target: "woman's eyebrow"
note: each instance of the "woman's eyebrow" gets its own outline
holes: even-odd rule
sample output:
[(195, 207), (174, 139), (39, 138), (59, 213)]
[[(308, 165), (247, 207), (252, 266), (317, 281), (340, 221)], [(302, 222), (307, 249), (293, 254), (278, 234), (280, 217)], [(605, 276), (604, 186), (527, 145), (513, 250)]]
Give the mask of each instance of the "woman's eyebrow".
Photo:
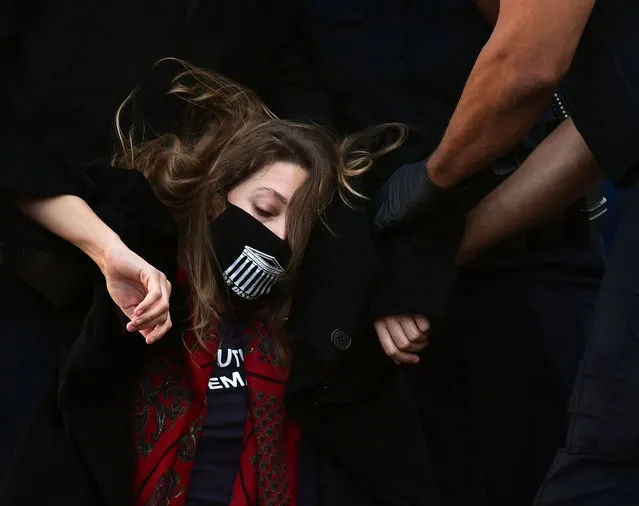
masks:
[(271, 194), (278, 200), (283, 204), (286, 205), (288, 204), (288, 199), (280, 193), (275, 190), (275, 189), (268, 187), (261, 187), (256, 190), (257, 191), (263, 191), (267, 192)]

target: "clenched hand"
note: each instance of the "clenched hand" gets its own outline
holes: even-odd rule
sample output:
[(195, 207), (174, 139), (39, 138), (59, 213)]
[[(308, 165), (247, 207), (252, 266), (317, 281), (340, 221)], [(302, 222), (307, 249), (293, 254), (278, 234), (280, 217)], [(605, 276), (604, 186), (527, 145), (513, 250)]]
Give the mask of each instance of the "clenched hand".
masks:
[(374, 324), (380, 343), (384, 351), (397, 365), (402, 364), (417, 364), (419, 361), (418, 353), (425, 349), (428, 345), (428, 332), (430, 328), (430, 323), (428, 318), (423, 315), (390, 315), (377, 320)]

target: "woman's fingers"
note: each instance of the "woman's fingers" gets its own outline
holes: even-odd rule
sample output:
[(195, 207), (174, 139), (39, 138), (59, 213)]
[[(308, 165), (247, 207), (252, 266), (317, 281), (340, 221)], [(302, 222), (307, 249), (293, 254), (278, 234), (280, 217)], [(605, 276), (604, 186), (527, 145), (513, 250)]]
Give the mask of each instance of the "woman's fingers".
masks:
[(421, 315), (415, 315), (412, 317), (414, 321), (418, 328), (422, 333), (426, 334), (429, 332), (430, 328), (430, 321), (427, 316)]
[(166, 279), (160, 279), (159, 283), (160, 292), (160, 296), (155, 303), (146, 311), (138, 314), (137, 308), (132, 322), (134, 327), (139, 330), (153, 327), (153, 326), (164, 323), (168, 315), (170, 306), (169, 302), (171, 289), (170, 284)]
[(170, 307), (169, 302), (171, 290), (171, 284), (161, 272), (154, 270), (155, 271), (152, 275), (148, 276), (146, 285), (148, 293), (140, 304), (136, 307), (132, 321), (126, 328), (132, 331), (152, 328), (165, 322), (168, 316)]
[(428, 346), (428, 340), (427, 333), (430, 327), (429, 320), (425, 316), (419, 315), (410, 316), (406, 315), (392, 315), (383, 318), (375, 322), (375, 328), (384, 351), (396, 364), (403, 363), (415, 364), (419, 362), (419, 356), (416, 354)]
[(141, 272), (141, 281), (145, 287), (147, 292), (143, 300), (139, 303), (134, 312), (134, 320), (140, 317), (162, 298), (163, 290), (163, 285), (168, 282), (164, 274), (149, 266), (148, 267), (152, 272), (145, 271)]
[[(392, 339), (399, 350), (413, 353), (421, 351), (425, 347), (424, 338), (421, 332), (419, 332), (416, 326), (412, 325), (412, 329), (407, 332), (402, 324), (402, 317), (391, 316), (385, 319), (386, 324)], [(406, 327), (411, 329), (411, 326), (407, 322)]]
[(169, 314), (166, 320), (163, 324), (157, 326), (151, 330), (145, 330), (141, 331), (141, 333), (145, 339), (147, 344), (152, 344), (157, 341), (161, 339), (172, 327), (172, 321)]
[(382, 320), (378, 320), (375, 324), (375, 328), (381, 345), (386, 355), (390, 357), (397, 364), (403, 363), (410, 364), (417, 364), (419, 361), (419, 357), (414, 353), (403, 351), (398, 347), (389, 329), (386, 321)]
[(402, 316), (397, 318), (397, 322), (401, 327), (404, 336), (406, 340), (413, 345), (422, 347), (420, 349), (424, 348), (427, 341), (427, 337), (425, 333), (419, 329), (414, 317), (410, 316)]
[(153, 329), (160, 325), (163, 325), (166, 321), (169, 315), (168, 311), (162, 311), (159, 315), (151, 320), (147, 320), (143, 322), (139, 322), (137, 323), (133, 322), (133, 328), (138, 331)]

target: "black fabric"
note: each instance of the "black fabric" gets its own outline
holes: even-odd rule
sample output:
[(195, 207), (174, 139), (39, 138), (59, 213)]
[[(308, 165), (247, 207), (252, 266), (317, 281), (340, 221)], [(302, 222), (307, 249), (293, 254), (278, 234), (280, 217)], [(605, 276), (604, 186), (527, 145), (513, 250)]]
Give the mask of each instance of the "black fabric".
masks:
[[(336, 327), (352, 334), (358, 331), (362, 319), (366, 314), (369, 298), (376, 282), (376, 274), (381, 264), (381, 259), (377, 253), (370, 232), (369, 216), (365, 209), (359, 208), (353, 209), (337, 199), (326, 212), (325, 219), (327, 226), (316, 226), (312, 231), (307, 250), (299, 273), (287, 328), (295, 340), (294, 346), (299, 349), (309, 349), (308, 357), (311, 361), (301, 376), (291, 375), (288, 391), (292, 392), (320, 385), (332, 364), (341, 358), (340, 350), (333, 345), (330, 338)], [(322, 317), (316, 318), (319, 313)]]
[[(341, 351), (331, 343), (331, 335), (337, 328), (354, 335), (361, 330), (369, 331), (371, 300), (378, 296), (385, 298), (389, 293), (396, 297), (394, 306), (403, 306), (408, 310), (413, 304), (413, 299), (418, 293), (428, 300), (428, 306), (435, 306), (438, 294), (431, 292), (424, 293), (420, 286), (403, 286), (401, 278), (388, 281), (394, 284), (378, 289), (380, 277), (389, 263), (399, 270), (398, 262), (402, 260), (401, 254), (408, 250), (413, 254), (412, 245), (404, 243), (398, 248), (401, 252), (382, 251), (378, 242), (374, 237), (372, 223), (376, 206), (369, 206), (367, 201), (351, 197), (347, 203), (335, 198), (326, 212), (323, 221), (313, 229), (298, 276), (287, 328), (300, 344), (315, 349), (315, 361), (320, 369), (301, 378), (292, 377), (289, 388), (297, 389), (297, 382), (319, 385), (322, 381), (320, 376), (341, 359)], [(399, 165), (424, 156), (423, 135), (413, 130), (403, 147), (377, 160), (372, 170), (356, 181), (357, 189), (365, 195), (375, 195), (380, 187)], [(325, 316), (318, 321), (312, 316), (320, 310)], [(376, 305), (381, 313), (385, 312), (384, 302)], [(422, 269), (422, 262), (414, 262), (415, 269)], [(332, 301), (327, 308), (326, 301)]]
[[(332, 333), (339, 329), (354, 335), (361, 331), (365, 333), (375, 317), (413, 311), (435, 317), (444, 315), (456, 278), (451, 253), (463, 222), (463, 214), (452, 216), (429, 227), (416, 228), (408, 233), (399, 233), (385, 241), (376, 237), (372, 225), (377, 206), (352, 197), (347, 204), (336, 198), (327, 210), (323, 225), (319, 223), (312, 232), (298, 278), (287, 328), (302, 346), (314, 349), (318, 370), (308, 369), (302, 378), (291, 377), (290, 389), (303, 388), (302, 385), (321, 384), (321, 376), (336, 362), (341, 361), (341, 352), (331, 341)], [(357, 182), (357, 189), (366, 195), (375, 195), (397, 167), (415, 160), (423, 159), (426, 153), (426, 138), (420, 130), (412, 129), (402, 147), (376, 160), (372, 169)], [(319, 322), (312, 317), (320, 310), (325, 315)], [(454, 228), (446, 230), (448, 224), (456, 224)], [(328, 308), (325, 301), (333, 301)], [(425, 291), (424, 286), (432, 287)]]
[[(380, 240), (380, 247), (385, 261), (376, 290), (371, 301), (370, 315), (371, 321), (389, 314), (426, 314), (433, 320), (444, 315), (450, 303), (457, 279), (457, 268), (454, 262), (465, 227), (465, 217), (469, 201), (466, 189), (442, 190), (434, 187), (426, 174), (424, 160), (399, 167), (376, 194), (373, 211), (375, 231)], [(422, 199), (428, 192), (427, 207), (415, 206), (405, 207), (401, 202), (407, 202), (416, 195), (407, 195), (418, 186), (427, 188), (420, 193)], [(423, 215), (429, 213), (431, 220)]]
[(639, 19), (639, 4), (630, 0), (600, 0), (596, 4), (566, 81), (567, 96), (573, 109), (575, 123), (601, 167), (612, 181), (618, 184), (634, 184), (624, 195), (617, 234), (609, 258), (594, 317), (594, 326), (584, 354), (569, 406), (570, 424), (564, 448), (559, 451), (535, 501), (536, 506), (601, 506), (610, 504), (629, 505), (639, 502), (639, 408), (639, 376), (636, 371), (639, 355), (639, 311), (637, 301), (639, 274), (637, 267), (639, 216), (639, 189), (636, 184), (639, 167), (639, 147), (637, 140), (639, 109), (639, 37), (635, 28)]
[[(289, 414), (296, 420), (306, 438), (319, 452), (317, 466), (321, 505), (441, 505), (441, 499), (426, 440), (421, 432), (416, 404), (402, 373), (384, 354), (372, 327), (371, 307), (375, 306), (385, 314), (392, 308), (386, 299), (375, 304), (376, 296), (391, 297), (384, 289), (377, 289), (385, 263), (402, 259), (387, 256), (377, 248), (372, 236), (372, 212), (360, 200), (352, 198), (349, 205), (336, 198), (325, 215), (326, 226), (318, 226), (313, 230), (301, 269), (287, 327), (294, 338), (294, 353), (285, 400)], [(372, 195), (397, 166), (424, 156), (420, 133), (413, 130), (404, 148), (378, 159), (374, 169), (364, 178), (356, 182), (358, 190)], [(400, 285), (406, 278), (394, 278), (391, 293), (398, 298), (392, 303), (409, 311), (414, 293), (424, 294), (422, 299), (440, 298), (436, 291), (423, 291), (423, 285), (413, 279), (410, 285)], [(348, 339), (348, 346), (344, 346), (334, 337), (338, 334)]]
[(387, 241), (381, 248), (384, 258), (384, 265), (379, 276), (376, 289), (370, 301), (369, 314), (370, 322), (388, 315), (419, 314), (427, 315), (432, 322), (446, 315), (451, 301), (458, 277), (457, 270), (454, 259), (459, 247), (465, 224), (465, 215), (461, 212), (456, 212), (413, 230), (388, 235)]
[(57, 351), (54, 344), (56, 335), (61, 331), (59, 317), (39, 294), (27, 287), (8, 272), (6, 268), (0, 267), (0, 340), (3, 344), (2, 348), (3, 358), (1, 368), (4, 376), (12, 378), (11, 382), (3, 381), (0, 386), (0, 398), (5, 402), (9, 401), (9, 409), (0, 410), (0, 425), (3, 429), (3, 439), (11, 444), (0, 444), (0, 482), (8, 470), (12, 460), (15, 442), (21, 439), (26, 425), (32, 417), (38, 406), (45, 389), (54, 376), (57, 356)]
[[(441, 505), (435, 471), (431, 462), (425, 438), (420, 429), (420, 421), (416, 405), (401, 370), (386, 358), (373, 332), (358, 334), (349, 348), (342, 352), (342, 360), (334, 366), (320, 387), (306, 393), (288, 392), (288, 411), (299, 424), (308, 440), (316, 448), (320, 497), (320, 505), (346, 505), (350, 504), (375, 505)], [(303, 342), (295, 348), (298, 358), (294, 363), (290, 378), (301, 377), (299, 369), (310, 363), (312, 349), (302, 348)], [(363, 425), (357, 420), (367, 420)]]
[(598, 0), (594, 8), (574, 58), (571, 69), (565, 79), (564, 86), (575, 125), (593, 153), (600, 167), (613, 182), (620, 184), (632, 184), (639, 174), (639, 144), (636, 139), (639, 128), (639, 60), (636, 55), (639, 50), (639, 34), (636, 29), (639, 19), (639, 4), (632, 0)]
[[(460, 270), (458, 286), (446, 321), (433, 331), (430, 347), (416, 371), (415, 388), (420, 399), (427, 432), (431, 439), (446, 495), (451, 504), (484, 504), (497, 505), (530, 504), (565, 435), (567, 420), (565, 409), (591, 325), (602, 267), (593, 253), (590, 268), (544, 264), (523, 266), (515, 264), (476, 265)], [(566, 255), (579, 253), (574, 247), (566, 245)]]
[(592, 332), (585, 351), (569, 405), (570, 426), (565, 446), (558, 454), (535, 502), (539, 506), (601, 506), (611, 504), (623, 506), (639, 502), (639, 402), (639, 301), (637, 297), (639, 286), (639, 269), (637, 262), (639, 251), (639, 186), (635, 186), (624, 193), (618, 233), (610, 255), (603, 283), (599, 294)]
[[(220, 279), (231, 289), (229, 293), (239, 302), (246, 300), (255, 300), (267, 295), (275, 284), (283, 275), (291, 258), (291, 249), (287, 242), (279, 237), (253, 216), (237, 206), (227, 203), (225, 210), (210, 223), (210, 230), (212, 245), (216, 254)], [(257, 257), (250, 259), (246, 257), (247, 248), (254, 250), (251, 255)]]
[(430, 178), (426, 170), (427, 162), (423, 160), (405, 165), (397, 169), (380, 190), (375, 197), (378, 207), (374, 222), (375, 227), (382, 235), (385, 230), (399, 228), (403, 225), (411, 224), (415, 226), (437, 215), (445, 215), (459, 207), (456, 196), (457, 192), (453, 189), (444, 189), (437, 186)]

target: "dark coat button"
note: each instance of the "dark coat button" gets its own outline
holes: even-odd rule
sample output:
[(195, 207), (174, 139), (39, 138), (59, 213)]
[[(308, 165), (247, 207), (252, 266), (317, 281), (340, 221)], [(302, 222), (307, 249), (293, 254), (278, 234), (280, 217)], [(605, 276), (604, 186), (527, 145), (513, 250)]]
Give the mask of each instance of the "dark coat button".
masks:
[(333, 330), (331, 337), (331, 341), (338, 349), (343, 351), (348, 349), (351, 345), (352, 340), (350, 335), (346, 332), (340, 329)]

